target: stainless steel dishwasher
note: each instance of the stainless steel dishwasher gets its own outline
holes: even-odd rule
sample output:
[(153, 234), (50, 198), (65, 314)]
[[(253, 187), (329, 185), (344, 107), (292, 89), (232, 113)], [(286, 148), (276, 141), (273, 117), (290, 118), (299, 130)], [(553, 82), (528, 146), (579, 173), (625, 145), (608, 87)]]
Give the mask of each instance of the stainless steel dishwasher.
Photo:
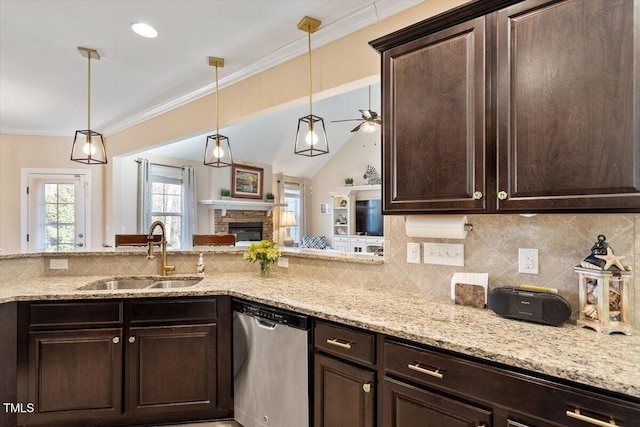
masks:
[(308, 427), (310, 414), (309, 409), (309, 319), (305, 316), (263, 305), (244, 301), (233, 301), (234, 409), (235, 420), (245, 427)]

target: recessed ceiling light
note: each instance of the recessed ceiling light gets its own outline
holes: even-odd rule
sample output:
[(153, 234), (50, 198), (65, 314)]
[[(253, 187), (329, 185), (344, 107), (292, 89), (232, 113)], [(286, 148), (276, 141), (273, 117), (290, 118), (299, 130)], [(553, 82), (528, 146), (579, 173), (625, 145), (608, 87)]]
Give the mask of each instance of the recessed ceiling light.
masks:
[(143, 37), (150, 38), (155, 38), (158, 34), (157, 30), (150, 25), (145, 23), (139, 22), (134, 22), (130, 24), (131, 29), (137, 34)]

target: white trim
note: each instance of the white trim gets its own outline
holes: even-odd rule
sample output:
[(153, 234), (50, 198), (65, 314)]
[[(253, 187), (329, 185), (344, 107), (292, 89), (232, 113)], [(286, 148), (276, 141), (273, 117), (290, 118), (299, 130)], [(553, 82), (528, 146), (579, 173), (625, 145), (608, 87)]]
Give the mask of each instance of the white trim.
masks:
[(53, 175), (83, 175), (85, 178), (85, 228), (85, 245), (83, 250), (89, 250), (91, 247), (91, 184), (91, 169), (38, 168), (20, 168), (21, 177), (20, 182), (20, 227), (21, 233), (20, 238), (21, 252), (29, 252), (29, 246), (26, 240), (26, 236), (29, 231), (29, 205), (28, 196), (26, 190), (28, 186), (30, 174)]

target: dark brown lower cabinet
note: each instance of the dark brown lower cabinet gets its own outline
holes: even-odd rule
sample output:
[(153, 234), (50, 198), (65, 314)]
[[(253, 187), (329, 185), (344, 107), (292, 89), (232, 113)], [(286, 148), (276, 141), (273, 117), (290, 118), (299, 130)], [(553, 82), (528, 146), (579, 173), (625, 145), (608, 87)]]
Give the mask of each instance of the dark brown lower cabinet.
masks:
[(129, 372), (130, 410), (132, 414), (179, 412), (189, 410), (198, 410), (215, 409), (216, 403), (217, 382), (216, 327), (215, 323), (203, 325), (187, 325), (140, 328), (131, 328), (129, 332), (128, 359)]
[(17, 402), (33, 404), (33, 410), (27, 410), (11, 418), (17, 426), (108, 426), (141, 425), (233, 417), (231, 354), (231, 306), (229, 297), (209, 298), (164, 298), (100, 301), (67, 301), (48, 303), (22, 303), (17, 313), (17, 342), (26, 341), (27, 351), (16, 344), (18, 367), (15, 375)]
[(31, 332), (29, 339), (29, 400), (34, 406), (33, 420), (63, 421), (89, 417), (102, 418), (112, 418), (120, 416), (122, 409), (122, 328), (107, 328), (105, 329), (87, 329), (68, 331)]
[(484, 409), (425, 390), (386, 377), (383, 382), (383, 414), (382, 427), (468, 427), (491, 426), (492, 415), (491, 411)]
[(315, 385), (314, 402), (314, 427), (373, 427), (375, 418), (375, 372), (316, 353), (314, 361), (314, 379)]

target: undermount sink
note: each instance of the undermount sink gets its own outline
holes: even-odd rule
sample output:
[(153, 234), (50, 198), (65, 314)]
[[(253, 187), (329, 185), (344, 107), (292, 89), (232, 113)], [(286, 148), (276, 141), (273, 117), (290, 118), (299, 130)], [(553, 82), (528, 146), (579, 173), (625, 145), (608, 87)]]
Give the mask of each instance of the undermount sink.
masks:
[(200, 279), (186, 279), (182, 280), (162, 280), (154, 282), (149, 288), (178, 288), (194, 286), (200, 282)]
[(147, 288), (151, 289), (166, 288), (177, 288), (193, 286), (199, 283), (201, 279), (148, 279), (119, 279), (113, 280), (103, 281), (80, 287), (79, 290), (112, 290), (135, 289), (142, 289)]

